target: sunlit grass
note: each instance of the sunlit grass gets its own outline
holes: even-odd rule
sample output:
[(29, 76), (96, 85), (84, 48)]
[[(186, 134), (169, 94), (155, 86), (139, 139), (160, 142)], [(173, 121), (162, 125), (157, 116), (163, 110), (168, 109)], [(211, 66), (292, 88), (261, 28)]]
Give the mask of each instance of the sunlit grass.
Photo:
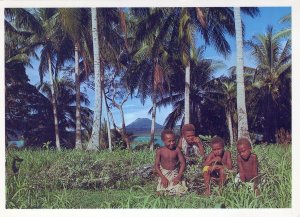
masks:
[[(256, 197), (253, 191), (243, 184), (238, 186), (233, 181), (234, 175), (220, 194), (217, 186), (213, 187), (211, 196), (207, 197), (192, 191), (181, 197), (161, 196), (156, 196), (156, 182), (152, 180), (145, 180), (131, 172), (143, 165), (153, 163), (155, 153), (148, 151), (138, 151), (132, 152), (125, 150), (120, 150), (112, 152), (104, 151), (96, 153), (73, 150), (66, 150), (59, 152), (51, 150), (36, 151), (28, 150), (17, 151), (13, 153), (24, 159), (20, 167), (19, 175), (13, 175), (10, 167), (12, 160), (11, 155), (7, 156), (6, 197), (6, 208), (13, 208), (218, 208), (222, 205), (228, 208), (286, 208), (291, 207), (291, 148), (278, 145), (268, 145), (266, 146), (255, 146), (253, 150), (258, 155), (261, 178), (260, 188), (261, 194)], [(233, 146), (231, 149), (234, 162), (236, 158), (236, 152)], [(192, 171), (197, 173), (197, 167)], [(193, 174), (188, 172), (185, 174)]]

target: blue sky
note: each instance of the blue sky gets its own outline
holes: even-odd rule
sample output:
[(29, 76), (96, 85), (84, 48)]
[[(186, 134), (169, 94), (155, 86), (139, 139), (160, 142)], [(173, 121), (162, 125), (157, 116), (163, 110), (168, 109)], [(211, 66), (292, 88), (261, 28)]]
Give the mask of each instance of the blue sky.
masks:
[[(274, 31), (276, 32), (284, 28), (291, 27), (286, 24), (279, 24), (279, 20), (284, 16), (292, 12), (290, 7), (260, 7), (260, 16), (253, 18), (246, 16), (242, 14), (242, 19), (246, 27), (245, 34), (245, 39), (247, 40), (251, 39), (253, 35), (260, 34), (264, 34), (268, 25), (274, 25)], [(129, 100), (124, 104), (125, 120), (127, 125), (133, 121), (138, 118), (151, 118), (151, 114), (147, 114), (152, 105), (150, 99), (150, 98), (147, 99), (144, 105), (142, 105), (139, 99), (134, 98)], [(205, 53), (205, 58), (219, 60), (223, 61), (226, 66), (223, 70), (219, 71), (218, 74), (226, 73), (227, 68), (235, 65), (235, 57), (236, 53), (235, 44), (235, 38), (227, 37), (229, 43), (232, 51), (230, 55), (225, 59), (222, 55), (218, 54), (212, 47), (207, 47)], [(38, 67), (39, 61), (33, 60), (32, 62), (33, 68), (27, 68), (26, 71), (29, 77), (32, 84), (37, 84), (39, 81), (38, 71)], [(168, 106), (164, 108), (158, 108), (156, 122), (160, 124), (164, 123), (165, 119), (172, 110), (171, 106)], [(254, 66), (254, 62), (248, 50), (244, 50), (244, 65), (249, 66)], [(82, 87), (82, 91), (87, 93), (91, 102), (90, 108), (93, 109), (94, 105), (94, 91), (87, 89), (86, 91)], [(113, 112), (114, 117), (117, 124), (120, 125), (121, 121), (120, 112), (116, 109), (114, 109)], [(198, 47), (201, 43), (201, 37), (195, 40)], [(104, 108), (104, 117), (106, 117), (106, 113)]]

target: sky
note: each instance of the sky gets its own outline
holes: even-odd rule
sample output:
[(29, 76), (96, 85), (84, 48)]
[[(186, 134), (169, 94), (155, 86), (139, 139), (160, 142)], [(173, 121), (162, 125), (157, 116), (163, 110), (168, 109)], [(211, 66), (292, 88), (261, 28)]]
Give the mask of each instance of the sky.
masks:
[[(289, 27), (290, 29), (290, 24), (280, 24), (279, 21), (282, 17), (291, 13), (291, 7), (260, 7), (260, 15), (254, 18), (242, 14), (241, 17), (246, 27), (245, 32), (245, 40), (249, 40), (255, 35), (260, 34), (264, 34), (268, 25), (273, 25), (274, 29), (274, 33), (284, 28)], [(125, 115), (126, 126), (138, 118), (147, 118), (151, 119), (151, 114), (148, 114), (148, 112), (152, 106), (151, 100), (149, 97), (146, 101), (144, 105), (140, 102), (140, 99), (132, 98), (127, 101), (123, 106)], [(204, 54), (204, 58), (210, 59), (221, 60), (226, 66), (221, 70), (216, 73), (216, 76), (226, 73), (226, 70), (230, 67), (235, 65), (235, 58), (236, 53), (235, 44), (235, 38), (231, 37), (226, 37), (231, 47), (231, 53), (226, 59), (221, 55), (216, 52), (213, 47), (206, 47), (206, 50)], [(39, 61), (33, 59), (32, 64), (33, 68), (27, 68), (26, 71), (29, 77), (31, 83), (35, 85), (39, 82), (38, 67)], [(172, 111), (172, 106), (165, 106), (167, 107), (158, 108), (157, 111), (156, 122), (163, 125), (166, 118)], [(255, 62), (253, 60), (249, 51), (244, 48), (244, 66), (255, 66)], [(87, 94), (91, 103), (89, 108), (94, 109), (94, 92), (91, 90), (82, 86), (81, 90)], [(113, 109), (112, 111), (116, 124), (120, 126), (121, 122), (121, 118), (119, 110)], [(196, 46), (200, 46), (202, 41), (200, 37), (196, 37)], [(106, 111), (103, 107), (103, 117), (106, 118)]]

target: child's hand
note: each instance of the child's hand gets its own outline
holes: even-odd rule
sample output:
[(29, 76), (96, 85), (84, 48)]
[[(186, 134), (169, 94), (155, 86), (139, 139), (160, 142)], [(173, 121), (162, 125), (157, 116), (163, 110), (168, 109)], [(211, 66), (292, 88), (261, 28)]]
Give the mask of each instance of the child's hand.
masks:
[(195, 136), (193, 139), (193, 142), (199, 144), (197, 143), (201, 143), (201, 141), (199, 137)]
[(214, 157), (212, 161), (215, 162), (220, 162), (221, 163), (222, 162), (222, 158), (219, 156), (215, 156), (217, 157)]
[(176, 176), (173, 180), (173, 185), (177, 185), (181, 180), (181, 177), (180, 176)]
[(167, 188), (169, 183), (168, 179), (166, 177), (162, 177), (164, 178), (161, 178), (161, 182), (164, 188)]

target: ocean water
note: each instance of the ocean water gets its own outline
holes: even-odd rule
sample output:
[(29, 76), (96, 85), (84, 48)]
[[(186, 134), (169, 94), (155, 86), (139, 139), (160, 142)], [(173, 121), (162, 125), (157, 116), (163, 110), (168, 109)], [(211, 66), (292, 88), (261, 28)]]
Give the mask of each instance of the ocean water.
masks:
[[(135, 144), (146, 144), (150, 142), (150, 136), (138, 136), (132, 140), (132, 143)], [(159, 144), (160, 146), (164, 146), (164, 145), (161, 139), (160, 135), (158, 135), (154, 137), (154, 144)]]

